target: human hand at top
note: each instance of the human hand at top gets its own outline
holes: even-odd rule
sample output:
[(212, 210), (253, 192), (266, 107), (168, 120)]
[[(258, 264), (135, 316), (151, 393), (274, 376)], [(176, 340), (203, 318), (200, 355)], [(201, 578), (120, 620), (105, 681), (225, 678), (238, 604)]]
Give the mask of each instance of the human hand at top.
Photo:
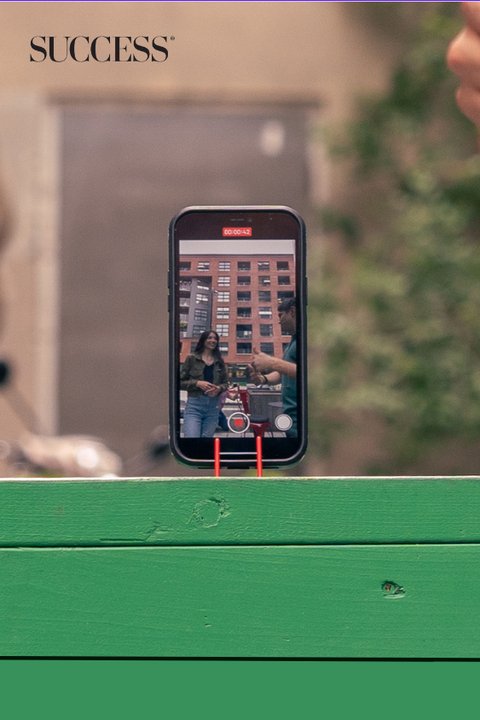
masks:
[(480, 132), (480, 2), (462, 2), (461, 5), (466, 24), (463, 29), (451, 43), (447, 52), (447, 62), (450, 69), (460, 77), (461, 83), (456, 95), (457, 103), (463, 113), (476, 124)]

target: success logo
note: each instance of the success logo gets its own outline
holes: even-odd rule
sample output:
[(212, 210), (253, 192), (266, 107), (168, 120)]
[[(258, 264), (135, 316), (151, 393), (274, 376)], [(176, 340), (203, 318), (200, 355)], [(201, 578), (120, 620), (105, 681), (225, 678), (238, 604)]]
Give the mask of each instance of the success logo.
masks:
[[(167, 36), (155, 36), (150, 40), (148, 36), (140, 36), (133, 38), (129, 36), (98, 36), (92, 39), (88, 36), (78, 36), (74, 37), (66, 36), (34, 36), (30, 42), (30, 62), (41, 63), (48, 60), (57, 63), (62, 63), (70, 60), (79, 63), (92, 61), (100, 63), (113, 62), (130, 62), (143, 63), (148, 61), (160, 63), (166, 61), (168, 57), (168, 50), (166, 46), (168, 40)], [(169, 40), (175, 40), (172, 36)]]

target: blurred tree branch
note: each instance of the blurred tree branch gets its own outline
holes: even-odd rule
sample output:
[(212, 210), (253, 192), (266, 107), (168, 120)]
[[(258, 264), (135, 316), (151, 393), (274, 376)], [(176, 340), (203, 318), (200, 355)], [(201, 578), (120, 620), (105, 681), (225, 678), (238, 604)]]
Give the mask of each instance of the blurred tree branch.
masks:
[[(378, 472), (399, 472), (448, 439), (480, 439), (480, 159), (476, 152), (476, 129), (459, 113), (454, 100), (456, 81), (445, 65), (446, 47), (461, 26), (458, 3), (359, 3), (372, 15), (401, 16), (407, 30), (412, 22), (404, 55), (393, 71), (388, 91), (381, 97), (359, 99), (357, 118), (345, 129), (329, 136), (332, 156), (351, 162), (351, 194), (348, 211), (340, 207), (320, 207), (318, 216), (325, 233), (334, 234), (349, 259), (339, 264), (331, 253), (309, 308), (318, 354), (318, 364), (314, 367), (311, 390), (314, 395), (312, 425), (326, 453), (340, 430), (352, 424), (355, 413), (370, 413), (381, 419), (387, 429), (388, 461)], [(347, 277), (350, 291), (344, 290)]]

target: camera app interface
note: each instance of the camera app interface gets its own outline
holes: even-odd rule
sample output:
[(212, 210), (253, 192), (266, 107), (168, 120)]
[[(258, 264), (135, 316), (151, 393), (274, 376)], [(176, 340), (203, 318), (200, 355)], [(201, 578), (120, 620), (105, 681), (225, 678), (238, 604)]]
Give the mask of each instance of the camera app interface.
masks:
[(224, 438), (283, 437), (297, 438), (297, 344), (295, 274), (295, 241), (291, 239), (255, 239), (251, 227), (222, 227), (222, 239), (180, 239), (177, 305), (179, 337), (180, 438), (217, 437)]

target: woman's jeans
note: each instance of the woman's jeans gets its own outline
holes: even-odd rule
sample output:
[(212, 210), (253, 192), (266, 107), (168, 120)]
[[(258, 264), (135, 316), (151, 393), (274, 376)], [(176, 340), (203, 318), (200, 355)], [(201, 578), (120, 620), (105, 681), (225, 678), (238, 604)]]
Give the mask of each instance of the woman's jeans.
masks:
[(184, 413), (184, 437), (213, 437), (215, 431), (219, 420), (219, 396), (211, 397), (204, 395), (200, 397), (188, 397)]

